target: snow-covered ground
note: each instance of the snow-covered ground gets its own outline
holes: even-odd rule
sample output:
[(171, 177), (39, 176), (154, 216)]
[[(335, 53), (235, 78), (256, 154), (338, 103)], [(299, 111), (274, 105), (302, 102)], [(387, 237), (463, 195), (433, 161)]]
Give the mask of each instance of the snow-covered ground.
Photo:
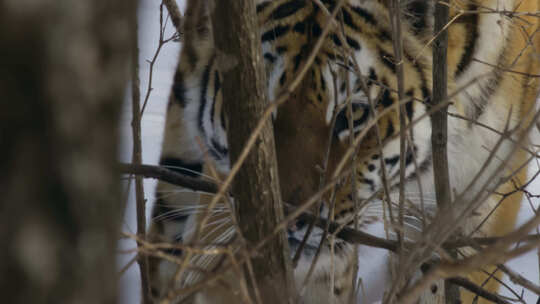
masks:
[[(152, 85), (153, 89), (143, 117), (142, 124), (143, 163), (157, 165), (161, 146), (165, 112), (170, 88), (180, 49), (180, 43), (170, 42), (163, 47), (154, 68), (154, 75)], [(152, 58), (158, 44), (159, 26), (159, 1), (151, 0), (141, 1), (139, 12), (140, 67), (141, 93), (144, 96), (148, 82), (149, 65), (146, 61)], [(120, 303), (127, 304), (140, 304), (140, 287), (138, 266), (134, 263), (120, 278)], [(533, 251), (507, 263), (508, 266), (533, 282), (539, 283), (539, 253)], [(122, 127), (122, 137), (125, 141), (122, 146), (120, 158), (123, 161), (131, 161), (131, 131), (130, 127), (131, 113), (130, 102), (126, 102), (123, 112)], [(123, 227), (126, 232), (135, 233), (136, 227), (133, 188), (131, 186)], [(149, 203), (147, 207), (147, 214), (150, 214), (156, 181), (147, 178), (144, 182), (145, 196)], [(523, 223), (532, 216), (533, 212), (527, 202), (520, 210), (519, 223)], [(123, 254), (118, 257), (120, 269), (135, 255), (131, 254)], [(536, 303), (537, 297), (525, 289), (524, 296), (526, 304)], [(136, 246), (134, 242), (123, 239), (120, 243), (120, 249), (132, 249)], [(540, 193), (540, 177), (529, 186), (533, 193)], [(169, 37), (173, 33), (172, 26), (169, 21), (165, 37)], [(537, 163), (533, 163), (530, 171), (537, 171), (539, 168)], [(184, 5), (183, 0), (177, 0), (181, 10), (183, 11)], [(533, 203), (537, 209), (540, 201), (536, 199)], [(511, 296), (510, 291), (504, 291), (505, 295)], [(535, 137), (536, 142), (540, 142), (540, 136)], [(129, 95), (126, 101), (130, 101)]]

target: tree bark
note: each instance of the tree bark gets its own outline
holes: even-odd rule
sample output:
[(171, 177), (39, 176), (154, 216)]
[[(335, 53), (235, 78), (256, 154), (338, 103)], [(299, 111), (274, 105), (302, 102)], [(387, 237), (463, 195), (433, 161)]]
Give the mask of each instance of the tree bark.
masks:
[(121, 215), (119, 180), (115, 164), (117, 158), (119, 110), (124, 96), (129, 55), (130, 23), (134, 20), (135, 6), (129, 1), (112, 1), (105, 0), (79, 1), (56, 0), (52, 1), (3, 1), (0, 5), (0, 87), (2, 94), (0, 116), (0, 192), (2, 196), (0, 207), (0, 247), (0, 285), (2, 289), (2, 303), (117, 303), (115, 255)]
[[(231, 163), (235, 162), (268, 104), (266, 93), (266, 80), (254, 2), (250, 0), (220, 0), (215, 2), (213, 21), (214, 36), (218, 62), (223, 82), (224, 109), (228, 119), (227, 129)], [(272, 232), (276, 225), (284, 219), (279, 184), (272, 124), (269, 120), (264, 127), (257, 142), (245, 161), (233, 184), (233, 195), (238, 208), (240, 229), (247, 242), (248, 247), (253, 246)], [(259, 255), (252, 259), (256, 279), (265, 303), (293, 303), (294, 284), (290, 262), (288, 244), (283, 232), (269, 243)]]

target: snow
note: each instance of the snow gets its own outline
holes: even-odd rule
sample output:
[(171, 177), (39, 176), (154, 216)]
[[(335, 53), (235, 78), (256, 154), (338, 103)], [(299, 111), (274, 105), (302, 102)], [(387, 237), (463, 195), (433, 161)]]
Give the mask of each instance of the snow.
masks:
[[(170, 89), (180, 50), (180, 43), (170, 42), (163, 46), (159, 56), (154, 66), (151, 95), (144, 113), (141, 125), (142, 130), (143, 164), (157, 164), (161, 147), (166, 107)], [(159, 41), (159, 1), (146, 0), (140, 2), (139, 13), (139, 41), (140, 53), (139, 60), (140, 68), (141, 94), (143, 100), (148, 85), (149, 71), (148, 61), (153, 57)], [(128, 304), (140, 303), (140, 283), (138, 266), (135, 262), (119, 279), (120, 299), (119, 303)], [(121, 132), (123, 141), (119, 160), (129, 162), (131, 159), (132, 140), (131, 129), (131, 97), (128, 93), (122, 113)], [(125, 213), (123, 227), (123, 232), (136, 233), (136, 215), (133, 186), (129, 189), (128, 201)], [(144, 179), (145, 197), (147, 201), (147, 215), (150, 215), (152, 206), (156, 181), (152, 179)], [(120, 240), (119, 250), (128, 250), (136, 248), (135, 242), (130, 240)], [(120, 254), (118, 260), (120, 269), (133, 258), (135, 254)], [(172, 25), (169, 20), (165, 37), (170, 37), (174, 32)], [(184, 10), (183, 1), (179, 1), (180, 10)], [(166, 16), (166, 8), (163, 15)]]
[[(180, 43), (170, 42), (163, 47), (154, 68), (153, 87), (142, 121), (143, 164), (157, 164), (161, 147), (163, 127), (166, 107), (180, 48)], [(144, 97), (148, 83), (149, 66), (146, 60), (151, 60), (158, 44), (159, 24), (159, 1), (147, 0), (140, 2), (139, 17), (140, 65), (141, 95)], [(134, 262), (120, 278), (119, 287), (120, 304), (131, 304), (140, 303), (140, 286), (138, 265)], [(509, 267), (533, 282), (539, 283), (539, 252), (534, 251), (506, 263)], [(123, 142), (119, 160), (129, 162), (131, 159), (131, 117), (130, 96), (127, 96), (123, 112), (121, 127)], [(133, 186), (131, 186), (128, 193), (128, 202), (124, 216), (123, 231), (135, 234), (136, 228)], [(144, 179), (145, 198), (148, 200), (147, 209), (148, 216), (151, 210), (156, 182), (151, 179)], [(523, 223), (532, 217), (533, 210), (526, 202), (522, 207), (519, 216), (519, 223)], [(134, 257), (134, 253), (123, 253), (118, 255), (119, 270)], [(136, 248), (135, 242), (128, 240), (120, 240), (119, 245), (119, 250), (128, 250)], [(524, 290), (525, 303), (535, 303), (537, 299), (536, 295)], [(540, 178), (537, 178), (528, 188), (534, 193), (540, 193)], [(173, 32), (172, 25), (169, 21), (165, 37), (170, 37)], [(532, 163), (530, 172), (540, 170), (538, 163)], [(535, 208), (539, 207), (540, 199), (536, 198), (532, 200)], [(184, 8), (184, 0), (177, 0), (182, 12)], [(509, 291), (503, 289), (503, 294), (513, 297)], [(540, 143), (540, 134), (534, 140)]]

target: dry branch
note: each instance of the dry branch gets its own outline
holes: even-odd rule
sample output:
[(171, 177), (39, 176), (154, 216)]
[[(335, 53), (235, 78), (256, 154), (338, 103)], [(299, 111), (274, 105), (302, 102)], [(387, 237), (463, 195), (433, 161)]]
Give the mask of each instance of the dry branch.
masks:
[(192, 177), (182, 174), (173, 171), (164, 167), (149, 165), (118, 164), (119, 169), (122, 173), (140, 175), (149, 178), (153, 178), (175, 185), (195, 191), (211, 193), (217, 193), (218, 188), (215, 183)]

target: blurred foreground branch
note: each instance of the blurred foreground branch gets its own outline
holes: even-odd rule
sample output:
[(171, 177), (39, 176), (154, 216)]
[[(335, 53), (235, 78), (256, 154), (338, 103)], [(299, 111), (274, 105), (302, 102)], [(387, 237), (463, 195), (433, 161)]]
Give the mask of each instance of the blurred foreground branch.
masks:
[(122, 212), (120, 201), (120, 182), (116, 171), (119, 114), (126, 87), (129, 54), (132, 36), (130, 23), (135, 19), (135, 4), (131, 1), (119, 1), (93, 0), (82, 5), (77, 1), (7, 1), (0, 4), (0, 55), (3, 59), (0, 70), (0, 86), (2, 93), (2, 109), (0, 113), (0, 168), (3, 174), (0, 178), (0, 191), (3, 201), (0, 208), (0, 245), (3, 249), (0, 253), (2, 303), (89, 303), (117, 303), (116, 251)]

